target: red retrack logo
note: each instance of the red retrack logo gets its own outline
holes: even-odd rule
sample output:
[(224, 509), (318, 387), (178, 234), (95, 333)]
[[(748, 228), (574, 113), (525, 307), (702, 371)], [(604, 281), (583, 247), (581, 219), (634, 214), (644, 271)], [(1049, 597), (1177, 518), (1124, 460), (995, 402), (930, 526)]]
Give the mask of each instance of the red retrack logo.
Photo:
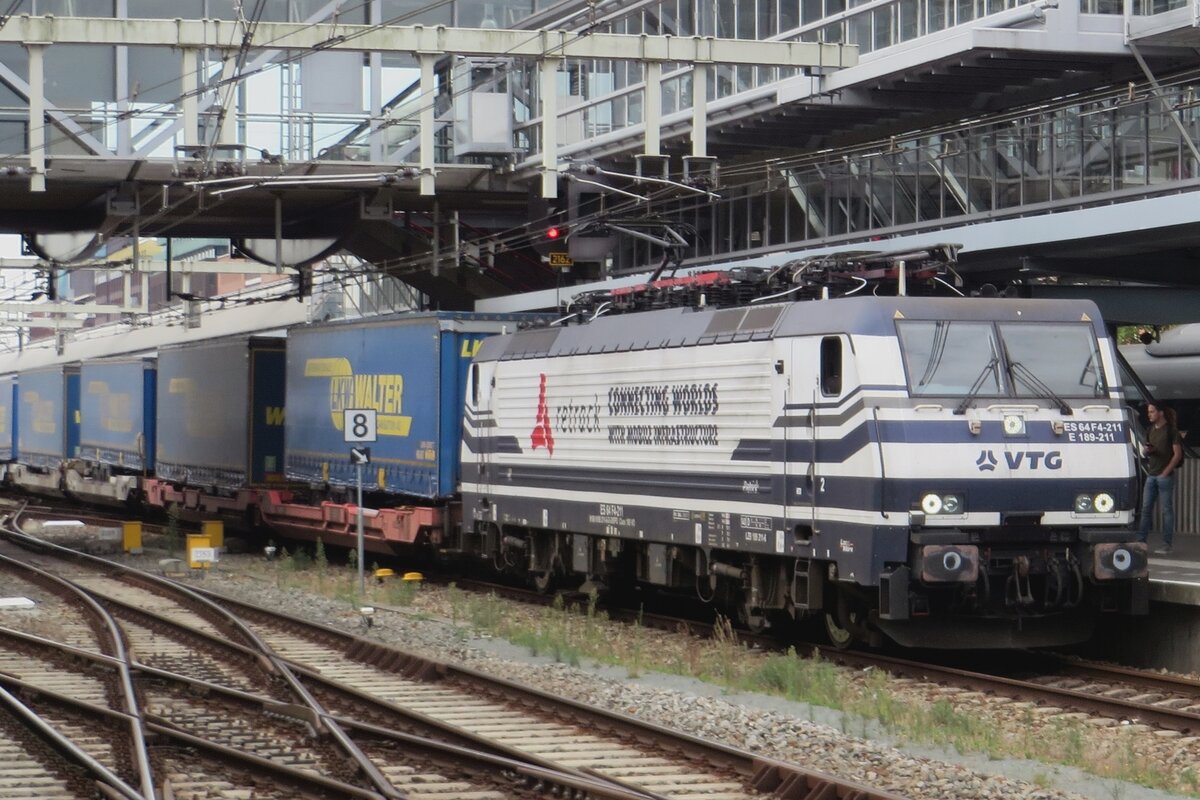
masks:
[(549, 456), (553, 456), (554, 446), (554, 439), (551, 427), (551, 421), (546, 400), (546, 387), (547, 379), (545, 374), (541, 374), (537, 407), (535, 419), (535, 426), (531, 434), (532, 444), (532, 449), (536, 450), (540, 447), (544, 447), (548, 450)]

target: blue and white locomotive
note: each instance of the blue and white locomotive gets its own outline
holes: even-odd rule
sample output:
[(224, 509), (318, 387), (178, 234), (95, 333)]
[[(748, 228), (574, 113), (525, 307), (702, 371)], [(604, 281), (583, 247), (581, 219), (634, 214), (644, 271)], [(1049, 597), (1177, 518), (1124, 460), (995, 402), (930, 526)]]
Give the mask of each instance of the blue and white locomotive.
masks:
[(822, 614), (836, 644), (894, 639), (904, 645), (936, 647), (1055, 646), (1088, 638), (1102, 612), (1146, 613), (1148, 553), (1130, 529), (1137, 502), (1136, 466), (1112, 343), (1092, 302), (922, 296), (853, 296), (800, 302), (764, 302), (725, 308), (679, 307), (621, 315), (589, 314), (586, 322), (518, 332), (485, 340), (470, 369), (462, 455), (463, 546), (532, 574), (541, 586), (558, 579), (604, 585), (629, 579), (714, 600), (753, 626), (768, 625), (773, 616)]

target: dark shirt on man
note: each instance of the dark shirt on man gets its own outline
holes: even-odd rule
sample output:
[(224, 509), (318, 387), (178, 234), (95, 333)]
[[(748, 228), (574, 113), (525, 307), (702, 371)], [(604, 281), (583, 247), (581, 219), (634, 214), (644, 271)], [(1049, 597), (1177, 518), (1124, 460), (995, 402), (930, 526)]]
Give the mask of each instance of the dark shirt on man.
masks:
[(1148, 474), (1156, 476), (1161, 474), (1173, 456), (1173, 448), (1176, 443), (1182, 445), (1182, 439), (1177, 429), (1168, 423), (1160, 427), (1151, 427), (1148, 432), (1148, 441), (1152, 448), (1148, 453), (1146, 466)]

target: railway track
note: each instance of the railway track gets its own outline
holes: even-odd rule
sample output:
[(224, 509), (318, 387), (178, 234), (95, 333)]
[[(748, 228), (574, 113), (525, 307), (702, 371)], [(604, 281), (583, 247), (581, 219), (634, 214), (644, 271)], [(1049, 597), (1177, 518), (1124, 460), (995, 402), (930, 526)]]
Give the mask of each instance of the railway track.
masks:
[[(755, 762), (720, 762), (703, 773), (685, 759), (660, 765), (658, 751), (631, 756), (621, 731), (596, 722), (580, 723), (561, 709), (530, 719), (528, 712), (542, 700), (508, 699), (491, 689), (476, 695), (464, 689), (465, 678), (450, 668), (410, 657), (397, 661), (394, 653), (359, 643), (335, 643), (343, 633), (292, 627), (301, 623), (256, 616), (254, 611), (216, 598), (242, 620), (287, 663), (296, 665), (295, 675), (350, 737), (358, 738), (365, 760), (383, 760), (400, 736), (437, 740), (497, 759), (505, 765), (534, 765), (579, 781), (606, 780), (610, 789), (640, 791), (644, 797), (740, 797), (771, 785), (757, 783)], [(1039, 714), (1086, 714), (1104, 724), (1141, 725), (1185, 736), (1200, 733), (1200, 681), (1114, 666), (1032, 654), (1019, 658), (1016, 668), (985, 669), (840, 650), (808, 644), (797, 649), (857, 670), (872, 668), (955, 693), (970, 693), (1039, 706)], [(120, 598), (127, 580), (90, 579), (89, 588), (113, 604), (124, 603), (123, 624), (133, 625), (141, 608), (152, 608), (180, 624), (196, 620), (199, 614), (185, 606), (176, 610), (149, 596)], [(701, 635), (708, 626), (696, 620), (609, 608), (610, 617), (636, 619), (642, 625), (676, 632), (682, 626)], [(502, 593), (512, 598), (549, 602), (544, 596), (511, 588), (460, 580), (460, 588)], [(738, 639), (762, 649), (781, 649), (792, 643), (739, 631)], [(476, 787), (469, 774), (444, 761), (443, 779), (462, 778), (459, 788)], [(606, 775), (586, 754), (602, 753), (604, 765), (626, 765)], [(522, 788), (553, 784), (553, 780), (525, 779)], [(197, 658), (186, 646), (171, 658)], [(606, 730), (613, 738), (596, 741), (593, 733)], [(234, 686), (230, 678), (213, 676), (213, 682)], [(573, 746), (585, 760), (569, 758)], [(148, 650), (140, 643), (133, 648), (138, 654)], [(678, 784), (684, 775), (692, 791)], [(148, 627), (164, 623), (141, 620)], [(437, 780), (422, 774), (419, 781)]]
[[(253, 796), (497, 798), (554, 797), (636, 800), (734, 800), (761, 796), (882, 800), (893, 795), (576, 703), (467, 670), (404, 653), (341, 631), (221, 598), (87, 556), (72, 556), (43, 546), (2, 568), (19, 571), (44, 613), (25, 631), (0, 627), (0, 640), (26, 660), (0, 668), (0, 687), (26, 693), (125, 728), (125, 735), (99, 737), (112, 748), (104, 767), (129, 786), (123, 796)], [(140, 708), (123, 708), (114, 686), (126, 674), (136, 681)], [(144, 769), (131, 757), (141, 736), (147, 743)], [(43, 716), (70, 736), (88, 737), (86, 730), (68, 729), (62, 719)], [(53, 685), (64, 674), (89, 686)]]
[[(1090, 663), (1041, 653), (1029, 655), (1028, 661), (1039, 665), (1039, 670), (1033, 673), (1027, 663), (1001, 670), (956, 667), (934, 659), (919, 661), (872, 652), (846, 651), (811, 642), (785, 641), (769, 634), (737, 631), (740, 642), (768, 651), (795, 647), (798, 653), (816, 653), (824, 660), (857, 669), (873, 668), (885, 670), (895, 676), (1054, 708), (1108, 718), (1120, 722), (1138, 723), (1183, 734), (1200, 734), (1200, 680), (1105, 664)], [(711, 635), (714, 625), (694, 618), (667, 615), (610, 605), (605, 611), (612, 618), (672, 632), (684, 629), (701, 636)], [(551, 595), (506, 585), (472, 579), (458, 579), (457, 585), (465, 590), (494, 593), (521, 602), (550, 603)], [(96, 511), (96, 521), (111, 524), (117, 519)], [(46, 514), (56, 510), (47, 505)]]

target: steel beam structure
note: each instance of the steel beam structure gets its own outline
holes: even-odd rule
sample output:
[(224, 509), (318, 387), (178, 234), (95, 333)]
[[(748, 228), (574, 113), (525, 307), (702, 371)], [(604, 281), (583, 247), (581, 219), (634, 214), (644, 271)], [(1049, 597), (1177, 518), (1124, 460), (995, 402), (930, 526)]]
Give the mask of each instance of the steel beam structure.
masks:
[[(260, 22), (255, 26), (253, 48), (409, 53), (540, 59), (544, 57), (627, 60), (666, 63), (718, 63), (749, 66), (846, 67), (857, 64), (857, 48), (851, 45), (686, 37), (593, 33), (585, 35), (566, 31), (540, 31), (422, 26), (377, 26), (336, 23), (322, 24)], [(20, 15), (11, 19), (0, 31), (0, 43), (34, 43), (157, 46), (232, 50), (231, 42), (242, 41), (241, 23), (221, 20), (170, 20), (91, 18)]]

